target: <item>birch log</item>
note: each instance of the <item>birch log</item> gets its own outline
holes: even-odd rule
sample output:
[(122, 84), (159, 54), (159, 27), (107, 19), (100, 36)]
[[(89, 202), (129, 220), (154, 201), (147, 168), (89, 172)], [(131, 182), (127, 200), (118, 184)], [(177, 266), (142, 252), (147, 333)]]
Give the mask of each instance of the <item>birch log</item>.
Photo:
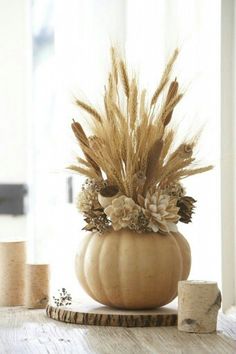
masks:
[(0, 306), (18, 306), (23, 305), (24, 301), (25, 283), (25, 272), (26, 250), (26, 245), (25, 241), (20, 241), (18, 242), (0, 242)]
[(216, 282), (198, 281), (180, 281), (178, 285), (178, 328), (180, 331), (200, 333), (211, 333), (216, 331), (216, 327), (217, 319), (218, 312), (221, 306), (221, 294)]
[(49, 264), (26, 264), (26, 287), (25, 306), (28, 308), (36, 308), (34, 309), (46, 308), (49, 298)]

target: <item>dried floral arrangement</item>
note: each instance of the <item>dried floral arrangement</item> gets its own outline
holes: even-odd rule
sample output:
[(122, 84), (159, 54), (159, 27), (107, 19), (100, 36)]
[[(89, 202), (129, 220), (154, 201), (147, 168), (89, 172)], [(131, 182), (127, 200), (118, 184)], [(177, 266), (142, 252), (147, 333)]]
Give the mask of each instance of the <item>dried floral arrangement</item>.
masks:
[(177, 133), (177, 128), (173, 128), (171, 122), (174, 108), (183, 97), (177, 79), (171, 80), (173, 66), (178, 55), (178, 48), (174, 51), (167, 64), (159, 84), (151, 98), (147, 99), (146, 90), (139, 90), (136, 77), (129, 77), (127, 67), (123, 59), (117, 54), (115, 49), (111, 47), (111, 67), (104, 95), (104, 111), (100, 112), (89, 104), (76, 98), (76, 104), (90, 116), (90, 127), (93, 135), (87, 136), (80, 122), (73, 121), (72, 126), (73, 131), (84, 156), (77, 158), (77, 163), (68, 168), (87, 177), (77, 200), (77, 208), (83, 213), (86, 224), (84, 229), (90, 231), (96, 230), (101, 233), (112, 228), (116, 230), (128, 228), (137, 232), (159, 232), (163, 234), (177, 231), (176, 225), (179, 221), (186, 223), (191, 222), (195, 199), (187, 195), (182, 183), (183, 178), (210, 170), (213, 166), (199, 167), (193, 152), (200, 136), (196, 135), (190, 139), (182, 141), (177, 147), (173, 148)]

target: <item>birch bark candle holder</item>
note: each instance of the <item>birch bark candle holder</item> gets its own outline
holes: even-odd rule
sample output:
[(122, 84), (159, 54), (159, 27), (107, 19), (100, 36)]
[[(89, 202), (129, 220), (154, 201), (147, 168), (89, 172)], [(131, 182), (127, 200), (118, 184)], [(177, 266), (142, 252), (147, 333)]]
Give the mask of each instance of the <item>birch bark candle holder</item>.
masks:
[(180, 281), (178, 284), (178, 329), (181, 331), (199, 333), (211, 333), (216, 331), (217, 318), (218, 312), (221, 306), (221, 294), (216, 282), (200, 281)]
[(19, 241), (17, 242), (0, 242), (0, 306), (19, 306), (24, 304), (25, 284), (25, 273), (26, 251), (26, 241)]
[(38, 309), (46, 308), (49, 298), (49, 264), (26, 264), (26, 284), (25, 305), (27, 308)]

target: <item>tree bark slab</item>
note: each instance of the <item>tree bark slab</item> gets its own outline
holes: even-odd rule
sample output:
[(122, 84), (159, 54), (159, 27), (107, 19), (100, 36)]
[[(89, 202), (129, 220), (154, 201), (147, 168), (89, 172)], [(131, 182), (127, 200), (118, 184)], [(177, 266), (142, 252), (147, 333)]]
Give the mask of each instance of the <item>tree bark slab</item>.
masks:
[(119, 309), (115, 309), (104, 306), (94, 305), (75, 304), (70, 306), (62, 307), (58, 307), (49, 304), (46, 309), (46, 313), (49, 318), (63, 322), (81, 325), (107, 326), (124, 327), (148, 327), (171, 326), (177, 326), (177, 309), (169, 307), (164, 307), (152, 310), (134, 311), (123, 311)]

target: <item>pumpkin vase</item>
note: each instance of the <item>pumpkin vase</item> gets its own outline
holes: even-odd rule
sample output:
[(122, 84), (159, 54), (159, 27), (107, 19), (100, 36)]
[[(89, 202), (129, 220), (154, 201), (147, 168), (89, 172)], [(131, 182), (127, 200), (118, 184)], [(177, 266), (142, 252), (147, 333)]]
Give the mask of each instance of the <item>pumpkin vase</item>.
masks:
[(165, 235), (157, 233), (144, 233), (140, 234), (128, 229), (122, 229), (118, 231), (107, 231), (101, 235), (97, 232), (90, 232), (83, 238), (76, 256), (75, 266), (77, 278), (84, 289), (93, 299), (107, 306), (125, 309), (147, 309), (164, 306), (173, 300), (177, 295), (177, 291), (178, 281), (187, 279), (190, 271), (191, 261), (191, 254), (189, 245), (186, 239), (178, 232)]

